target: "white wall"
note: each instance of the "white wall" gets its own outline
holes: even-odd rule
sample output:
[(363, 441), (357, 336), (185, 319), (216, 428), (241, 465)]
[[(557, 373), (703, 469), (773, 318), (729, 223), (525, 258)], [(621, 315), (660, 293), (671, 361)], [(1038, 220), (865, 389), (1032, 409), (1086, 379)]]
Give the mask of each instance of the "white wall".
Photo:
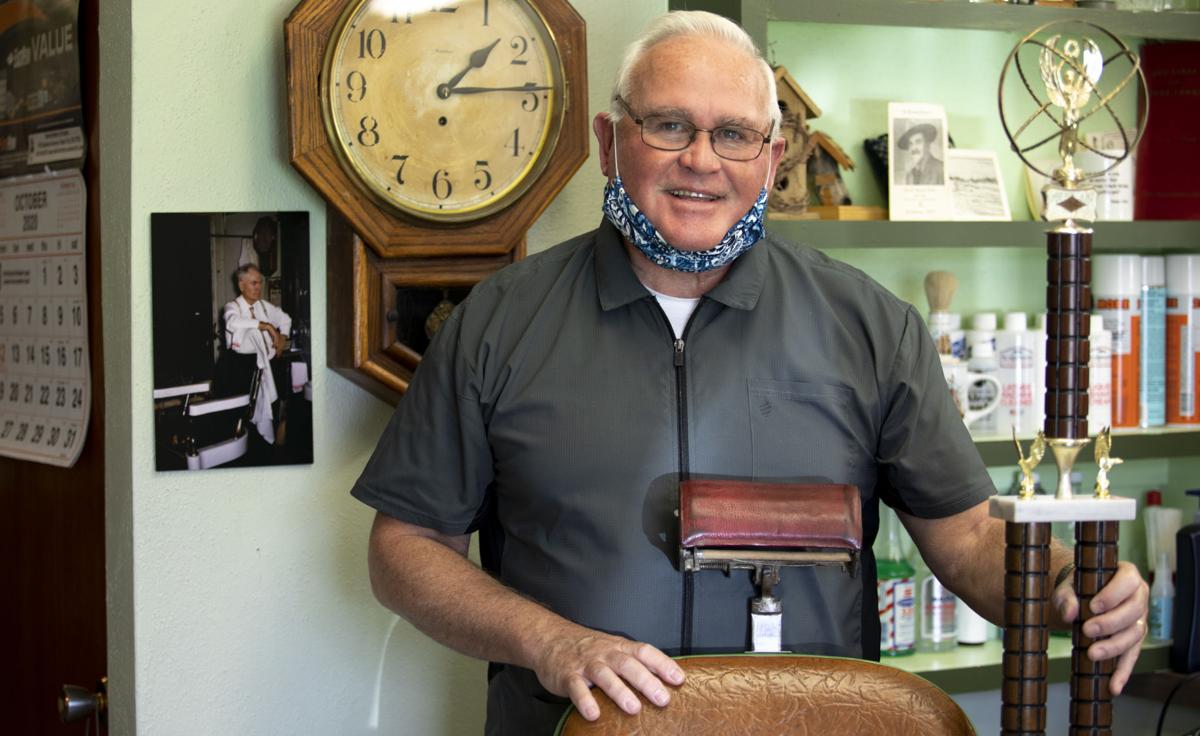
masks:
[[(365, 544), (372, 513), (347, 495), (391, 409), (325, 368), (324, 207), (319, 197), (287, 163), (283, 23), (295, 0), (208, 0), (104, 0), (101, 10), (102, 233), (106, 392), (110, 684), (113, 734), (461, 734), (481, 731), (484, 665), (459, 657), (428, 641), (405, 623), (397, 620), (374, 601), (366, 580)], [(155, 211), (309, 210), (310, 214), (314, 341), (314, 464), (295, 467), (156, 474), (153, 456), (149, 217)], [(589, 26), (589, 85), (592, 111), (603, 108), (620, 49), (648, 18), (666, 9), (666, 0), (574, 0)], [(597, 225), (602, 184), (594, 155), (529, 235), (531, 252)]]

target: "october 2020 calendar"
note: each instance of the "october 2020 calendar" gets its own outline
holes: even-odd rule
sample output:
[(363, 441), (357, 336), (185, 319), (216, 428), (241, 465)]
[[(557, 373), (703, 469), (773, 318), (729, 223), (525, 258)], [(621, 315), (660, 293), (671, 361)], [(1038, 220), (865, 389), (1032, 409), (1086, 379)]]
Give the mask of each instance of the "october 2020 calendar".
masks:
[(85, 238), (86, 189), (79, 171), (12, 179), (0, 181), (0, 455), (62, 466), (73, 466), (83, 445), (90, 412), (91, 391), (88, 347)]

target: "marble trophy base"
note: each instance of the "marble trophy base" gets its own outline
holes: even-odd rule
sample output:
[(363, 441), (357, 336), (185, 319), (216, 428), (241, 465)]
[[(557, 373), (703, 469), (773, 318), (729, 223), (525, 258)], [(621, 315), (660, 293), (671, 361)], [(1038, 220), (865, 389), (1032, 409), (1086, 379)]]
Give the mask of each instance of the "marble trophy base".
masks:
[(1024, 500), (1017, 496), (997, 496), (989, 498), (989, 511), (991, 516), (1016, 523), (1099, 521), (1113, 521), (1132, 520), (1136, 518), (1136, 499), (1114, 496), (1099, 498), (1092, 496), (1061, 499), (1046, 495), (1037, 495)]

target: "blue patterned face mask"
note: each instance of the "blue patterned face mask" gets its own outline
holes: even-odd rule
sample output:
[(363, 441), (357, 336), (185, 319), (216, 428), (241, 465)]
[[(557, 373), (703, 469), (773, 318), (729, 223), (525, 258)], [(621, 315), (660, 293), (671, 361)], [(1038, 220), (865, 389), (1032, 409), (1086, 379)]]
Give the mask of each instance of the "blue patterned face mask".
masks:
[(603, 209), (605, 216), (631, 244), (638, 248), (652, 263), (665, 268), (682, 272), (705, 272), (725, 266), (746, 251), (763, 237), (768, 191), (765, 184), (751, 208), (728, 231), (715, 247), (702, 251), (688, 251), (675, 248), (666, 241), (628, 195), (619, 173), (619, 165), (616, 158), (615, 122), (614, 125), (613, 151), (616, 176), (605, 187)]

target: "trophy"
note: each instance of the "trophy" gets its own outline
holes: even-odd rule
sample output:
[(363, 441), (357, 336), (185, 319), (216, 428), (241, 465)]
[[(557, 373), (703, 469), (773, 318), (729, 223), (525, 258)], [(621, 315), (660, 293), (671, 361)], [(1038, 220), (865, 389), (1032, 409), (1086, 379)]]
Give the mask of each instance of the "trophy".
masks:
[[(1107, 474), (1121, 460), (1110, 457), (1112, 439), (1107, 427), (1098, 435), (1095, 451), (1099, 473), (1094, 496), (1073, 496), (1071, 472), (1079, 452), (1088, 444), (1089, 335), (1091, 303), (1090, 262), (1097, 193), (1087, 184), (1127, 159), (1141, 137), (1148, 107), (1138, 56), (1115, 36), (1090, 22), (1062, 21), (1044, 25), (1024, 37), (1012, 50), (1000, 74), (1000, 118), (1015, 153), (1032, 169), (1052, 180), (1044, 190), (1046, 218), (1053, 224), (1047, 232), (1047, 309), (1045, 422), (1026, 457), (1013, 433), (1024, 481), (1020, 495), (991, 498), (990, 513), (1006, 521), (1005, 616), (1001, 734), (1045, 734), (1047, 671), (1050, 522), (1076, 521), (1074, 588), (1081, 604), (1072, 637), (1071, 734), (1111, 734), (1111, 660), (1091, 663), (1085, 652), (1094, 641), (1082, 633), (1082, 624), (1092, 616), (1089, 601), (1116, 573), (1118, 521), (1136, 518), (1135, 500), (1110, 495)], [(1048, 447), (1059, 469), (1055, 496), (1034, 495), (1031, 473)], [(1087, 127), (1113, 126), (1121, 147), (1095, 144), (1086, 134)], [(1140, 94), (1133, 130), (1120, 117), (1122, 93)], [(1056, 142), (1055, 167), (1039, 167), (1028, 154)], [(1087, 172), (1075, 157), (1084, 150), (1096, 153), (1107, 166)]]

